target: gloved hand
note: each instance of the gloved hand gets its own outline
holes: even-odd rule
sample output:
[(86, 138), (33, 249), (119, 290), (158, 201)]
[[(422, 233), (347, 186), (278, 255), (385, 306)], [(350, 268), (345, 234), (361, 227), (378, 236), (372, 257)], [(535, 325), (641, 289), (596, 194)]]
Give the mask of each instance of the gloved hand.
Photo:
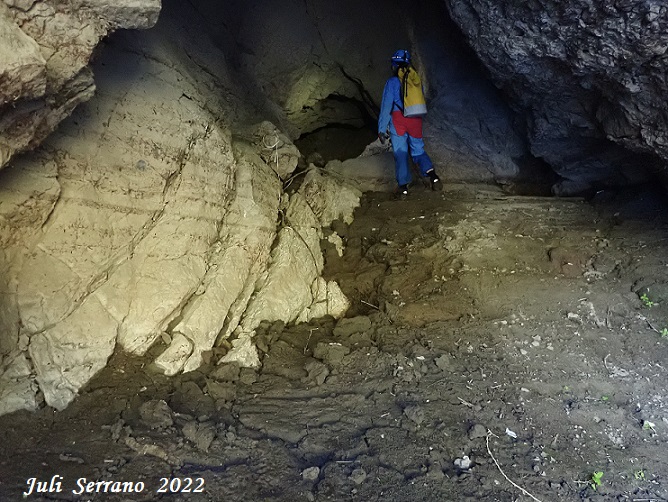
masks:
[(389, 138), (389, 135), (386, 133), (379, 132), (378, 135), (378, 137), (381, 143), (382, 144), (384, 145)]

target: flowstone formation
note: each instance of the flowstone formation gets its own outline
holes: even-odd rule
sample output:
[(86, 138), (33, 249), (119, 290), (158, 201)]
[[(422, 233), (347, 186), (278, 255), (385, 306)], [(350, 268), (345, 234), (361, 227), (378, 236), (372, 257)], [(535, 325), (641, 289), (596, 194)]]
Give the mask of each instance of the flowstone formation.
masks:
[(626, 184), (646, 180), (650, 174), (663, 171), (668, 160), (668, 108), (665, 97), (668, 93), (665, 69), (668, 59), (668, 7), (662, 2), (654, 0), (636, 0), (621, 2), (592, 2), (588, 0), (509, 2), (489, 0), (447, 0), (451, 15), (490, 72), (495, 82), (510, 99), (515, 109), (528, 117), (528, 136), (532, 154), (545, 160), (568, 181), (556, 190), (567, 193), (580, 190), (593, 183)]

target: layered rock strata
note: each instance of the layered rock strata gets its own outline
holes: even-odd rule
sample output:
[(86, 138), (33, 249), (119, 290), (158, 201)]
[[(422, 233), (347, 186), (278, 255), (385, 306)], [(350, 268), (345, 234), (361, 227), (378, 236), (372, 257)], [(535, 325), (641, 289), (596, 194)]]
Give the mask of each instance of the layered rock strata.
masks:
[[(35, 409), (42, 399), (59, 410), (65, 407), (117, 349), (143, 355), (157, 340), (170, 342), (155, 364), (168, 374), (196, 369), (212, 346), (228, 337), (237, 340), (227, 359), (251, 365), (257, 362), (251, 340), (254, 328), (263, 319), (302, 321), (326, 314), (342, 316), (348, 303), (336, 285), (321, 279), (320, 230), (335, 218), (349, 219), (360, 195), (315, 172), (308, 174), (300, 190), (290, 196), (285, 191), (300, 154), (288, 138), (269, 122), (233, 129), (234, 113), (219, 118), (221, 85), (229, 103), (242, 94), (225, 76), (225, 68), (210, 68), (209, 72), (174, 47), (165, 45), (163, 35), (158, 32), (143, 41), (151, 48), (138, 52), (132, 35), (121, 41), (98, 69), (98, 96), (82, 106), (33, 154), (16, 159), (0, 176), (0, 237), (4, 251), (0, 264), (2, 287), (2, 331), (0, 339), (0, 414), (21, 408)], [(335, 192), (336, 199), (321, 194)]]

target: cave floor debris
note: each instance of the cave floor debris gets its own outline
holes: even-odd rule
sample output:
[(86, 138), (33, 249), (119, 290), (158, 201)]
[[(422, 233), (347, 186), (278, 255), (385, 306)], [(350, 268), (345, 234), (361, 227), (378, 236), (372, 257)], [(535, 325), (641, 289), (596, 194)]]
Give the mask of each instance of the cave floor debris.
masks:
[[(401, 202), (384, 193), (367, 194), (352, 226), (335, 228), (343, 235), (347, 250), (341, 258), (333, 247), (325, 247), (327, 279), (336, 279), (354, 304), (345, 320), (322, 319), (306, 324), (263, 323), (255, 338), (264, 362), (260, 371), (213, 365), (171, 380), (156, 373), (145, 361), (117, 354), (65, 412), (17, 413), (0, 418), (0, 500), (20, 500), (30, 478), (48, 482), (57, 475), (63, 491), (28, 495), (31, 500), (179, 501), (262, 500), (504, 501), (529, 500), (551, 501), (668, 500), (668, 329), (668, 222), (654, 200), (638, 198), (597, 205), (578, 200), (512, 196), (490, 187), (459, 185), (438, 193), (418, 188)], [(110, 493), (131, 486), (113, 483), (131, 483), (140, 493)]]

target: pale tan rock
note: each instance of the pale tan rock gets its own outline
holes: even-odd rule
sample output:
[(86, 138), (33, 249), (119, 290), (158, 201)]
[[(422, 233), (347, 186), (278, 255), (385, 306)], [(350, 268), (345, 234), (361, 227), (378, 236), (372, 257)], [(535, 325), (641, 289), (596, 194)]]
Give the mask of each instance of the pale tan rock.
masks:
[(161, 0), (76, 0), (71, 3), (78, 9), (90, 10), (102, 18), (108, 20), (114, 28), (137, 29), (152, 27), (157, 22), (159, 14), (161, 10)]
[[(155, 362), (167, 374), (195, 370), (216, 342), (230, 337), (233, 347), (224, 360), (237, 361), (243, 366), (257, 367), (260, 361), (252, 339), (256, 325), (264, 319), (291, 321), (329, 314), (343, 316), (347, 303), (338, 286), (322, 279), (321, 229), (335, 218), (348, 219), (358, 200), (356, 192), (340, 187), (325, 175), (309, 174), (301, 192), (289, 198), (282, 189), (296, 167), (299, 153), (285, 134), (268, 121), (248, 128), (233, 140), (230, 123), (236, 116), (211, 117), (208, 105), (220, 97), (222, 85), (232, 100), (242, 95), (223, 70), (215, 86), (202, 85), (202, 80), (211, 77), (187, 59), (166, 51), (154, 56), (122, 51), (122, 57), (110, 58), (97, 74), (99, 93), (94, 102), (82, 104), (37, 152), (16, 161), (0, 186), (0, 237), (5, 253), (0, 258), (8, 299), (2, 303), (3, 326), (8, 334), (0, 344), (0, 379), (8, 377), (9, 354), (17, 358), (26, 346), (33, 365), (20, 381), (12, 378), (12, 393), (0, 395), (0, 410), (36, 407), (37, 383), (49, 405), (62, 410), (104, 365), (116, 346), (141, 355), (166, 332), (171, 336), (169, 348)], [(39, 45), (45, 57), (54, 57), (54, 72), (46, 74), (55, 87), (80, 82), (68, 106), (74, 106), (82, 92), (93, 92), (79, 46), (66, 58), (54, 44)], [(38, 2), (28, 11), (14, 11), (29, 31), (36, 29), (32, 11), (46, 15), (47, 30), (63, 29), (63, 35), (74, 26), (66, 11), (53, 12), (48, 4)], [(96, 26), (82, 32), (82, 44), (93, 43)], [(31, 141), (32, 136), (18, 130), (15, 137)], [(199, 78), (183, 79), (190, 71)]]
[(26, 410), (33, 411), (37, 410), (39, 405), (37, 397), (38, 387), (30, 364), (24, 353), (16, 353), (6, 357), (0, 361), (0, 415), (14, 412), (20, 410)]
[(302, 186), (300, 190), (321, 226), (325, 227), (330, 225), (335, 220), (339, 219), (348, 224), (352, 223), (354, 209), (360, 205), (361, 191), (355, 187), (347, 185), (332, 175), (325, 175), (321, 170), (312, 169), (307, 172)]
[(226, 363), (237, 363), (240, 367), (255, 368), (260, 366), (259, 357), (255, 346), (252, 341), (252, 338), (255, 332), (243, 332), (238, 329), (237, 337), (233, 342), (233, 347), (220, 361), (221, 364)]
[(155, 364), (165, 375), (172, 376), (177, 374), (182, 370), (185, 361), (193, 351), (193, 343), (182, 334), (177, 333), (173, 338), (168, 348), (155, 360)]
[(37, 375), (37, 381), (47, 404), (59, 410), (64, 409), (76, 395), (80, 388), (84, 385), (100, 370), (105, 366), (115, 347), (118, 324), (110, 315), (94, 295), (83, 301), (80, 307), (62, 322), (31, 337), (29, 352)]
[(328, 172), (338, 176), (346, 183), (361, 191), (393, 191), (397, 185), (395, 174), (395, 164), (392, 152), (381, 152), (374, 155), (360, 157), (343, 161), (335, 160), (328, 162), (325, 168)]
[(225, 339), (237, 327), (239, 317), (230, 316), (236, 303), (245, 305), (249, 297), (246, 293), (256, 282), (265, 269), (271, 246), (276, 234), (275, 217), (281, 194), (281, 183), (268, 166), (257, 157), (247, 145), (236, 145), (237, 160), (235, 197), (228, 209), (221, 227), (221, 233), (210, 257), (208, 270), (202, 284), (202, 290), (184, 311), (183, 318), (173, 331), (184, 334), (194, 342), (194, 350), (184, 365), (184, 371), (192, 371), (202, 365), (202, 353), (211, 349), (227, 322), (226, 332), (220, 338)]
[(0, 2), (0, 105), (15, 101), (20, 98), (27, 99), (34, 99), (44, 95), (46, 88), (46, 62), (37, 43), (23, 32), (14, 21), (10, 14), (8, 7)]
[(159, 0), (79, 0), (67, 3), (59, 2), (50, 3), (27, 0), (5, 0), (0, 6), (0, 81), (0, 103), (13, 102), (13, 108), (4, 110), (0, 122), (0, 169), (17, 153), (34, 148), (50, 134), (62, 120), (69, 116), (78, 104), (88, 101), (94, 94), (95, 87), (89, 66), (92, 53), (102, 38), (115, 29), (124, 28), (149, 28), (157, 21), (161, 5)]

